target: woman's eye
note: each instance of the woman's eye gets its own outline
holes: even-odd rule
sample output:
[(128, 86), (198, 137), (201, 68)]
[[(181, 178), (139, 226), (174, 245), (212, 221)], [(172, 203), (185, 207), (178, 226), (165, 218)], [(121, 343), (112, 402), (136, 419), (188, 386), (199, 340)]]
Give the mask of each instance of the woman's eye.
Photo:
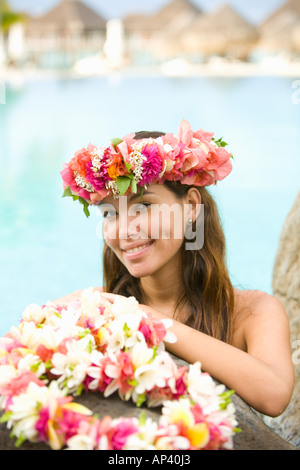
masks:
[(106, 219), (108, 219), (116, 216), (117, 215), (116, 211), (106, 211), (103, 213), (103, 217)]
[(134, 209), (137, 213), (137, 211), (141, 212), (146, 211), (149, 206), (151, 206), (151, 204), (146, 202), (142, 203), (138, 203), (134, 205)]
[(109, 204), (103, 204), (99, 206), (99, 209), (102, 216), (106, 219), (110, 219), (116, 216), (117, 214), (117, 212), (115, 208)]

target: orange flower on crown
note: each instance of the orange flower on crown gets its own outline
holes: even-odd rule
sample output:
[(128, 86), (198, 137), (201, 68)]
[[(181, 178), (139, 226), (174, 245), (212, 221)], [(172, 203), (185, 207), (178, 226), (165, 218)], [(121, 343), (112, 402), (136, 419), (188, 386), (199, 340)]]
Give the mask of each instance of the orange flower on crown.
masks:
[(107, 172), (109, 176), (112, 180), (116, 180), (119, 175), (119, 174), (116, 167), (113, 165), (112, 165), (107, 168)]
[(70, 167), (73, 171), (77, 171), (81, 176), (85, 176), (86, 174), (86, 166), (87, 164), (90, 160), (91, 156), (91, 152), (96, 149), (96, 146), (89, 144), (87, 148), (81, 148), (83, 149), (77, 151), (74, 156), (70, 163)]
[(107, 168), (107, 172), (111, 179), (115, 180), (118, 176), (122, 176), (128, 172), (128, 171), (124, 165), (122, 155), (116, 154), (112, 160), (111, 165)]

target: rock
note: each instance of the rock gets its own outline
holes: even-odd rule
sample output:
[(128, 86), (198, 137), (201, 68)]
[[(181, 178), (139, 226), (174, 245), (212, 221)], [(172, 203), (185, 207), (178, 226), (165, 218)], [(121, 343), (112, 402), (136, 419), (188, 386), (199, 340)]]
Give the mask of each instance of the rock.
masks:
[[(233, 399), (237, 415), (238, 425), (242, 432), (235, 435), (234, 440), (234, 450), (297, 450), (293, 445), (287, 442), (277, 434), (268, 428), (263, 422), (251, 409), (245, 402), (235, 395)], [(122, 402), (118, 397), (117, 393), (107, 399), (97, 393), (84, 394), (79, 398), (75, 400), (93, 410), (93, 412), (98, 414), (100, 418), (109, 415), (114, 418), (122, 416), (135, 416), (139, 417), (142, 409), (136, 407), (132, 402)], [(4, 424), (0, 424), (0, 450), (15, 450), (14, 444), (14, 440), (9, 437), (9, 431)], [(49, 447), (43, 444), (37, 444), (26, 442), (20, 447), (20, 450), (49, 450)], [(152, 408), (144, 409), (148, 417), (158, 420), (160, 413), (160, 409)], [(176, 362), (181, 365), (186, 364), (181, 360), (175, 358)]]
[(287, 440), (294, 444), (295, 446), (300, 447), (300, 191), (295, 202), (284, 223), (281, 234), (278, 249), (275, 260), (273, 274), (273, 295), (280, 300), (285, 308), (290, 322), (291, 345), (293, 356), (295, 375), (295, 387), (291, 402), (288, 407), (282, 415), (276, 418), (264, 418), (264, 421), (274, 430)]

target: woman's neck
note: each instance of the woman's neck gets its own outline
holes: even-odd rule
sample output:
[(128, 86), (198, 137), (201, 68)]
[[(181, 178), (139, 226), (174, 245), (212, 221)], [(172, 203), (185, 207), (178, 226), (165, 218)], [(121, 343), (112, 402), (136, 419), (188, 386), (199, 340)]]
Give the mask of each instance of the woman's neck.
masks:
[(143, 292), (145, 303), (149, 306), (167, 314), (169, 316), (173, 316), (178, 297), (181, 293), (182, 289), (182, 282), (180, 274), (181, 272), (181, 264), (176, 260), (176, 266), (166, 266), (161, 270), (152, 275), (146, 276), (140, 279), (142, 292)]

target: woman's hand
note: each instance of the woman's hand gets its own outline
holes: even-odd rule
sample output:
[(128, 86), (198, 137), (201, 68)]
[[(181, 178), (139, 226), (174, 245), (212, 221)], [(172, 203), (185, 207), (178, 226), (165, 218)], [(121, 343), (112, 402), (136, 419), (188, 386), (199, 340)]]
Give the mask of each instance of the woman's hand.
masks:
[[(157, 319), (165, 319), (169, 318), (169, 317), (158, 311), (146, 305), (142, 304), (139, 303), (139, 308), (142, 310), (147, 314), (148, 314)], [(113, 304), (117, 298), (122, 298), (126, 297), (121, 295), (109, 293), (104, 293), (105, 292), (101, 293), (102, 298), (103, 297), (111, 303)]]

